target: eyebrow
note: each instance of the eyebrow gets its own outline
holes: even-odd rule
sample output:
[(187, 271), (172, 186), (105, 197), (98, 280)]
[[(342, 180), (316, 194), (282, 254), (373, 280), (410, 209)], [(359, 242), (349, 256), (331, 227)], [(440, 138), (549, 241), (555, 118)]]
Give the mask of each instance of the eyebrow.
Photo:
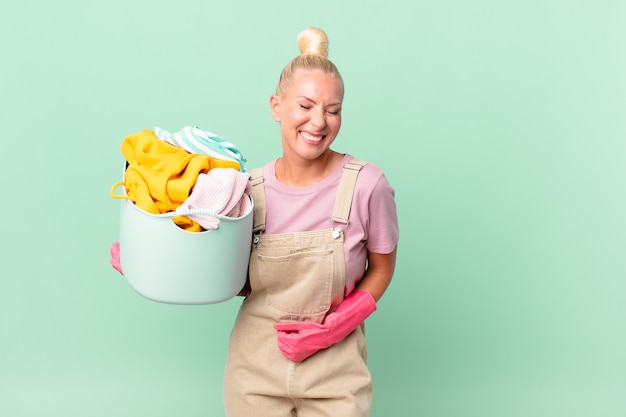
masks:
[[(312, 99), (306, 96), (298, 96), (295, 98), (300, 98), (305, 99), (313, 103), (316, 103), (315, 100)], [(332, 103), (327, 106), (327, 107), (338, 106), (342, 105), (342, 102), (338, 102), (336, 103)]]

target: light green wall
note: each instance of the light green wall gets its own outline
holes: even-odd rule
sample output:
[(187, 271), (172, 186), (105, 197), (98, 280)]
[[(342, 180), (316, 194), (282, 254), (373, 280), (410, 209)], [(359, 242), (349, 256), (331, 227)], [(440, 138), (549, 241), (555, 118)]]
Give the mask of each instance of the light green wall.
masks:
[(108, 264), (108, 248), (118, 235), (118, 202), (109, 198), (109, 188), (121, 178), (122, 160), (118, 145), (127, 134), (158, 125), (172, 131), (194, 123), (234, 141), (255, 167), (280, 154), (278, 128), (269, 115), (268, 102), (281, 67), (296, 54), (295, 35), (308, 24), (328, 31), (332, 58), (342, 71), (347, 86), (343, 129), (335, 147), (383, 167), (395, 188), (402, 232), (395, 279), (368, 323), (370, 362), (375, 384), (374, 417), (624, 417), (626, 413), (626, 198), (625, 194), (626, 164), (626, 2), (605, 0), (291, 1), (44, 1), (5, 1), (0, 7), (0, 116), (2, 197), (0, 299), (0, 415), (26, 417), (222, 416), (221, 383), (228, 336), (240, 299), (212, 306), (183, 307), (155, 303), (140, 297)]

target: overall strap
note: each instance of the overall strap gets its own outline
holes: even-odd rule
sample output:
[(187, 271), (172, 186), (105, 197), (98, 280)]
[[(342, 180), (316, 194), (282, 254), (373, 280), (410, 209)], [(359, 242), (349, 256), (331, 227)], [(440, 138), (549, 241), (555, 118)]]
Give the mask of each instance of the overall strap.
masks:
[(251, 194), (254, 203), (253, 222), (253, 234), (264, 230), (265, 228), (266, 211), (265, 204), (265, 193), (264, 186), (263, 167), (250, 170)]
[(348, 224), (349, 216), (355, 187), (359, 171), (368, 163), (354, 158), (344, 165), (343, 171), (339, 186), (331, 219), (334, 222), (338, 222), (344, 224)]

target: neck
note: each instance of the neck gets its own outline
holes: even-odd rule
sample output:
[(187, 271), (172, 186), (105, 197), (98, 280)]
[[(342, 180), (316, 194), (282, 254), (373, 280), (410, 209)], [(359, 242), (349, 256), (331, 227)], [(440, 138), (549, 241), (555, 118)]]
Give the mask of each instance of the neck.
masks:
[(336, 167), (340, 162), (344, 155), (330, 150), (315, 160), (297, 159), (289, 158), (284, 155), (276, 161), (276, 176), (279, 181), (287, 186), (296, 187), (302, 187), (314, 184), (326, 178)]

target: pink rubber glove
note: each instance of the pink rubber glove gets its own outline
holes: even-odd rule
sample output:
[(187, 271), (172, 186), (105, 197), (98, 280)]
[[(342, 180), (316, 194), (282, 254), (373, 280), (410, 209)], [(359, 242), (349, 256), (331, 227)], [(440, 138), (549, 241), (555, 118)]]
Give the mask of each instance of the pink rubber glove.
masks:
[(113, 268), (123, 275), (123, 274), (120, 263), (120, 251), (119, 242), (114, 242), (111, 247), (110, 250), (111, 257), (110, 262)]
[(296, 362), (302, 361), (318, 351), (329, 347), (345, 338), (372, 313), (376, 310), (376, 302), (368, 291), (355, 290), (339, 305), (335, 311), (327, 316), (322, 324), (314, 322), (283, 322), (277, 323), (273, 326), (278, 332), (278, 345), (284, 356)]

